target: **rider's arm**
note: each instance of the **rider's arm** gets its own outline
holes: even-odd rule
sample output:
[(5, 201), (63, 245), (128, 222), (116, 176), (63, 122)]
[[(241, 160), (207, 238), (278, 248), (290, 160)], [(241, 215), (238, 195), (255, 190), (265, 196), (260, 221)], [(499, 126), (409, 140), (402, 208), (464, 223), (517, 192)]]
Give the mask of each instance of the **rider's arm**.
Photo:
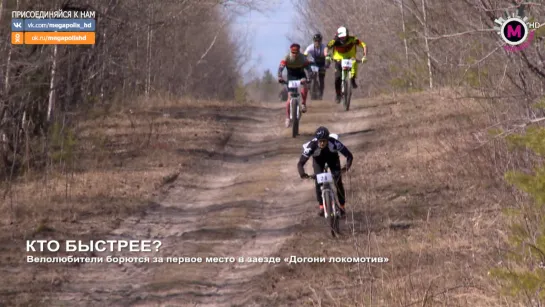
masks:
[(303, 54), (306, 56), (308, 56), (308, 55), (312, 49), (313, 45), (312, 44), (308, 46), (307, 47), (304, 52)]
[(301, 155), (299, 161), (297, 165), (299, 175), (302, 176), (305, 174), (304, 166), (309, 159), (310, 158), (304, 155)]
[(313, 63), (314, 62), (314, 58), (312, 54), (310, 54), (311, 51), (313, 47), (313, 45), (309, 45), (306, 49), (303, 54), (306, 56), (309, 61), (309, 62)]
[(299, 174), (301, 176), (305, 174), (304, 167), (305, 164), (309, 159), (317, 148), (317, 144), (315, 142), (311, 141), (312, 142), (305, 143), (303, 146), (303, 152), (297, 165)]
[(346, 146), (343, 146), (343, 147), (340, 151), (341, 154), (346, 157), (347, 161), (346, 164), (346, 168), (347, 170), (350, 169), (351, 165), (352, 165), (353, 157), (352, 153), (350, 152)]
[(347, 160), (346, 165), (347, 170), (350, 169), (353, 159), (353, 155), (343, 143), (337, 140), (335, 140), (334, 146), (342, 155), (346, 157)]
[(357, 43), (361, 46), (363, 50), (364, 56), (365, 58), (367, 55), (367, 47), (365, 43), (359, 39), (357, 39)]
[(324, 49), (324, 56), (330, 56), (330, 49), (334, 46), (335, 42), (334, 38), (333, 40), (330, 40), (327, 44)]
[(284, 58), (283, 61), (282, 59), (278, 68), (278, 77), (279, 79), (282, 78), (282, 73), (286, 65), (286, 62)]

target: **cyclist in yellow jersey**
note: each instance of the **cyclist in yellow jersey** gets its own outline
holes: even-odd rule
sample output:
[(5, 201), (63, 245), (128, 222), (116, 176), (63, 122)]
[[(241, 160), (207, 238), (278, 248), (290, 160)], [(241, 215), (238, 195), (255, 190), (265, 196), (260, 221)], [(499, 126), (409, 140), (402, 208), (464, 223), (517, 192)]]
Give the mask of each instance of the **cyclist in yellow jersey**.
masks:
[[(336, 102), (340, 104), (341, 94), (341, 60), (346, 59), (356, 58), (358, 45), (362, 47), (364, 55), (361, 61), (362, 63), (366, 62), (367, 50), (366, 44), (355, 36), (350, 36), (347, 28), (343, 26), (339, 28), (338, 27), (336, 35), (332, 40), (328, 42), (324, 51), (324, 55), (326, 55), (327, 66), (329, 66), (331, 59), (331, 49), (333, 49), (333, 59), (335, 62), (335, 80)], [(355, 61), (351, 70), (351, 82), (353, 88), (357, 88), (356, 80), (357, 74), (357, 70), (359, 61)]]

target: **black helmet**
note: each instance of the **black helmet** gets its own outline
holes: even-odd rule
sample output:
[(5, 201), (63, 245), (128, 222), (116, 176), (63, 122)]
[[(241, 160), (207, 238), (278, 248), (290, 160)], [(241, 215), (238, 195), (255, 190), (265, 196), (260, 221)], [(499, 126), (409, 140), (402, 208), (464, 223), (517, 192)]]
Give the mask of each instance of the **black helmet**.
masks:
[(322, 41), (322, 35), (320, 33), (316, 33), (313, 37), (313, 41)]
[(315, 135), (316, 139), (320, 140), (321, 139), (328, 139), (330, 134), (329, 130), (325, 127), (323, 126), (321, 126), (316, 130)]

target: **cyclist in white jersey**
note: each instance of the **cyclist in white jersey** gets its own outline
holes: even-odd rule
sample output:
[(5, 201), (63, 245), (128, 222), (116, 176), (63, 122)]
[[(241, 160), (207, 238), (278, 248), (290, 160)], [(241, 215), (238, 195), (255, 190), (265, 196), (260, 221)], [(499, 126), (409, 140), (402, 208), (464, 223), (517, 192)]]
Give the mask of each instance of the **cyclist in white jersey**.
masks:
[(311, 64), (318, 66), (319, 70), (318, 76), (320, 85), (320, 99), (322, 99), (324, 90), (324, 82), (326, 69), (328, 68), (326, 65), (326, 56), (324, 52), (326, 46), (322, 42), (322, 36), (319, 32), (313, 36), (313, 44), (309, 45), (305, 50), (304, 55), (308, 57)]

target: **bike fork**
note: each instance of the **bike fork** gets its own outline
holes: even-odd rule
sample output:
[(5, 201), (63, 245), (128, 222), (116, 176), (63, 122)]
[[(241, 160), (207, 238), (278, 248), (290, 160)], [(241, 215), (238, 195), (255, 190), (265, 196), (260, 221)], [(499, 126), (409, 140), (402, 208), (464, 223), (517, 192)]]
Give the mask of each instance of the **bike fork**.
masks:
[(289, 115), (290, 120), (293, 121), (293, 112), (294, 100), (292, 97), (290, 100)]
[(343, 70), (342, 72), (342, 76), (341, 91), (343, 97), (346, 93), (345, 92), (345, 85), (347, 78), (349, 81), (350, 74), (351, 73)]
[[(334, 199), (330, 189), (328, 188), (324, 188), (326, 189), (322, 189), (322, 204), (324, 208), (324, 216), (326, 219), (331, 215), (333, 215), (333, 212), (329, 212), (329, 210), (328, 206), (326, 202), (326, 196), (328, 196), (330, 201), (330, 202), (334, 202)], [(334, 205), (335, 204), (332, 204), (332, 209)]]
[(324, 209), (324, 217), (327, 219), (329, 215), (329, 214), (326, 201), (327, 190), (323, 189), (322, 190), (322, 205)]
[(294, 121), (293, 115), (293, 111), (294, 105), (296, 108), (296, 119), (299, 119), (300, 115), (299, 116), (300, 109), (299, 104), (299, 100), (297, 99), (292, 99), (290, 102), (290, 120)]

